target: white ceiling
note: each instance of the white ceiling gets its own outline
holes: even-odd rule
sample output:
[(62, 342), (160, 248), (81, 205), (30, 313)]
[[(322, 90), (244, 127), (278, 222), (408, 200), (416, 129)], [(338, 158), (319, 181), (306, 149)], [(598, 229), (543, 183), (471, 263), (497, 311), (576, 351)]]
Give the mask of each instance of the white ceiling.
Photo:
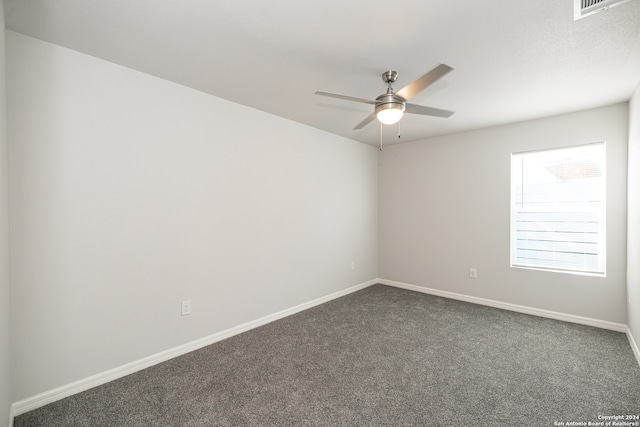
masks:
[(373, 111), (373, 106), (313, 95), (318, 89), (372, 99), (386, 90), (380, 76), (385, 70), (396, 69), (400, 75), (394, 87), (399, 89), (442, 62), (455, 70), (413, 98), (410, 102), (457, 112), (447, 119), (406, 114), (401, 126), (402, 140), (397, 140), (397, 126), (384, 127), (385, 144), (409, 141), (627, 101), (640, 80), (640, 1), (635, 0), (574, 22), (572, 0), (456, 0), (333, 0), (313, 1), (297, 0), (5, 0), (6, 28), (156, 76), (245, 105), (359, 141), (377, 146), (381, 132), (376, 121), (357, 132), (352, 128)]

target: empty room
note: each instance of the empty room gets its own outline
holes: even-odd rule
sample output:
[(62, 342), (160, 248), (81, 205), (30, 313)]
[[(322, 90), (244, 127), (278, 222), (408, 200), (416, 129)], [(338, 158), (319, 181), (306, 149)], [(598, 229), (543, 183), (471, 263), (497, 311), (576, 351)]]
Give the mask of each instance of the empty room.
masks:
[(0, 425), (22, 426), (640, 426), (640, 0), (445, 1), (348, 1), (0, 0), (4, 28), (0, 49)]

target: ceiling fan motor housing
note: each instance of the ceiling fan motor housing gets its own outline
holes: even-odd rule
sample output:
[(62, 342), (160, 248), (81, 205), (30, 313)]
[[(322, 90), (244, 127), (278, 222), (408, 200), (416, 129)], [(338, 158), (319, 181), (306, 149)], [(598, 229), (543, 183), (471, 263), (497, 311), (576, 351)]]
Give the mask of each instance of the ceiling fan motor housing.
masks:
[(401, 97), (392, 93), (388, 93), (379, 96), (376, 98), (375, 111), (376, 114), (382, 110), (391, 109), (398, 109), (404, 112), (406, 107), (405, 108), (406, 101)]

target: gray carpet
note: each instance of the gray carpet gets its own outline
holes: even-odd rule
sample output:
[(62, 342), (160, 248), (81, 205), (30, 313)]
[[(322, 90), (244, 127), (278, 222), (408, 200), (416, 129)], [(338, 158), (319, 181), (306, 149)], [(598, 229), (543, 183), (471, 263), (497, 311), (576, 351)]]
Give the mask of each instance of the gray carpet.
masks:
[(557, 423), (598, 421), (598, 415), (640, 414), (640, 369), (624, 334), (461, 302), (379, 285), (374, 286), (275, 322), (16, 417), (15, 426), (343, 426), (552, 426)]

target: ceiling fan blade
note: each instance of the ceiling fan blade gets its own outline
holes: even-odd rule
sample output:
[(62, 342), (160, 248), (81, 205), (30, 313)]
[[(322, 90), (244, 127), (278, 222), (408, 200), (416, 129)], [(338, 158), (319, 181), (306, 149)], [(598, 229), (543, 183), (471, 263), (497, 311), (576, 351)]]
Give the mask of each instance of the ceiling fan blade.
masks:
[(354, 128), (354, 130), (358, 130), (361, 129), (376, 118), (376, 113), (374, 112), (368, 116)]
[(375, 105), (377, 101), (361, 98), (343, 95), (342, 95), (319, 90), (315, 92), (316, 95), (320, 95), (330, 97), (347, 100), (352, 101), (369, 104)]
[(411, 83), (396, 92), (396, 94), (400, 96), (407, 101), (414, 97), (418, 93), (454, 69), (444, 64), (441, 64), (436, 67)]
[(405, 113), (408, 113), (424, 115), (440, 117), (450, 117), (455, 112), (424, 106), (414, 104), (406, 103), (405, 108)]

